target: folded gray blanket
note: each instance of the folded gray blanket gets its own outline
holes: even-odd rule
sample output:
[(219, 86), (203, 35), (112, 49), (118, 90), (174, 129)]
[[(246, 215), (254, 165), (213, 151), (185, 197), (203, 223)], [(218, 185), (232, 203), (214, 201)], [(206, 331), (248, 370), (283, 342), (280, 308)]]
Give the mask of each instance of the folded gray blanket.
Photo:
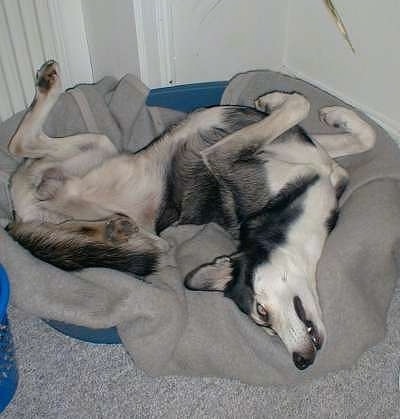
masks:
[[(290, 356), (278, 338), (269, 336), (239, 311), (233, 303), (218, 293), (190, 292), (183, 287), (183, 278), (191, 269), (220, 255), (233, 251), (235, 244), (226, 232), (215, 225), (170, 227), (161, 234), (172, 246), (159, 271), (140, 282), (131, 275), (105, 269), (88, 269), (78, 273), (67, 273), (34, 258), (9, 237), (4, 231), (0, 231), (0, 259), (10, 275), (13, 304), (40, 317), (95, 328), (117, 326), (122, 342), (138, 366), (151, 375), (205, 375), (235, 377), (245, 382), (262, 384), (287, 383), (314, 378), (342, 368), (350, 368), (365, 350), (383, 338), (385, 332), (386, 314), (398, 274), (397, 245), (400, 234), (400, 194), (398, 182), (400, 178), (400, 153), (397, 146), (383, 130), (376, 126), (378, 140), (375, 149), (361, 155), (344, 158), (339, 162), (350, 171), (351, 182), (341, 201), (341, 216), (325, 247), (318, 269), (319, 290), (328, 339), (314, 365), (301, 373), (293, 366)], [(79, 86), (79, 91), (63, 95), (47, 121), (46, 132), (53, 136), (69, 135), (77, 132), (96, 131), (105, 133), (122, 149), (135, 151), (161, 132), (168, 123), (178, 120), (182, 115), (175, 112), (145, 106), (147, 89), (130, 75), (118, 82), (108, 77), (96, 86)], [(312, 102), (312, 111), (304, 126), (313, 133), (329, 131), (317, 119), (317, 109), (322, 106), (338, 104), (338, 100), (303, 82), (273, 72), (262, 71), (243, 74), (233, 79), (224, 94), (223, 103), (251, 105), (255, 97), (270, 90), (300, 91)], [(3, 182), (0, 186), (0, 214), (3, 226), (11, 214), (6, 187), (7, 177), (18, 163), (7, 155), (5, 146), (22, 115), (18, 115), (0, 126), (0, 165)]]

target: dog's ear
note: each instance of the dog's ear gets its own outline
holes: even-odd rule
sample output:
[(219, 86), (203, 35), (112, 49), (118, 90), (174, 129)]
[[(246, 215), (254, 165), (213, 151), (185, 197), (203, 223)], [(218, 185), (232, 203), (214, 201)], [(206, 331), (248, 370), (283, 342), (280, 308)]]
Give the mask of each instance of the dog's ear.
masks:
[(230, 257), (226, 256), (216, 258), (212, 263), (208, 264), (202, 265), (191, 272), (187, 275), (184, 282), (186, 287), (191, 290), (212, 291), (224, 291), (227, 285), (232, 279), (232, 263)]

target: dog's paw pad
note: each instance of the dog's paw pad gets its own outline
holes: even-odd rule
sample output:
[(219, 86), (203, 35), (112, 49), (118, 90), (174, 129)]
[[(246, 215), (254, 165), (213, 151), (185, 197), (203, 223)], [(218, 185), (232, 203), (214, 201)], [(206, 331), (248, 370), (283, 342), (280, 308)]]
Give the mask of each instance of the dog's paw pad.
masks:
[(358, 115), (353, 111), (349, 109), (339, 106), (333, 106), (321, 108), (319, 112), (319, 116), (321, 121), (329, 126), (342, 129), (348, 132), (352, 131), (353, 125), (356, 124), (359, 119)]
[(119, 214), (111, 217), (106, 223), (106, 227), (105, 231), (106, 239), (114, 244), (119, 244), (124, 243), (128, 241), (132, 235), (138, 231), (138, 227), (131, 218), (124, 215), (119, 215)]
[(59, 75), (60, 74), (59, 69), (57, 62), (53, 60), (49, 60), (43, 64), (41, 68), (37, 71), (36, 78), (36, 86), (40, 93), (46, 94), (52, 91), (57, 91), (57, 92), (61, 91), (61, 83)]

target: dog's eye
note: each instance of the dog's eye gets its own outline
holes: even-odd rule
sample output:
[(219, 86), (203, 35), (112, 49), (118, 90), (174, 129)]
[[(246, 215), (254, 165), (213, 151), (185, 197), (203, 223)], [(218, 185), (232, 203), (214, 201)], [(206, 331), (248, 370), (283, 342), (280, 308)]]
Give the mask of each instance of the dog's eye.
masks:
[(258, 314), (265, 319), (269, 318), (268, 317), (268, 313), (264, 306), (259, 303), (257, 303), (256, 309)]

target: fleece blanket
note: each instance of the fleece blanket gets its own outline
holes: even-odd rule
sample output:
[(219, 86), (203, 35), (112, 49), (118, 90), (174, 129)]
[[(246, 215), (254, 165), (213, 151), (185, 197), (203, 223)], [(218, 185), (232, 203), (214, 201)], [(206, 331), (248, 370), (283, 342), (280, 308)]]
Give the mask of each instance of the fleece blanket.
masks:
[[(386, 315), (398, 273), (397, 245), (400, 234), (400, 163), (400, 153), (396, 145), (381, 128), (374, 124), (378, 135), (377, 146), (369, 152), (341, 159), (340, 163), (350, 171), (350, 185), (341, 200), (341, 216), (325, 247), (318, 269), (319, 290), (328, 339), (313, 366), (301, 372), (296, 369), (278, 337), (269, 336), (238, 310), (232, 302), (218, 293), (204, 293), (185, 290), (182, 283), (186, 273), (200, 264), (233, 250), (235, 245), (227, 233), (215, 225), (170, 227), (161, 234), (172, 245), (159, 271), (141, 281), (131, 275), (105, 269), (89, 269), (75, 273), (67, 273), (34, 258), (9, 237), (4, 230), (0, 231), (0, 259), (10, 275), (12, 304), (40, 317), (95, 328), (116, 326), (124, 346), (138, 366), (151, 375), (192, 375), (234, 377), (248, 383), (269, 385), (309, 380), (339, 369), (349, 368), (366, 349), (381, 340), (385, 333)], [(129, 74), (118, 82), (109, 78), (94, 86), (81, 86), (63, 95), (47, 121), (46, 132), (53, 136), (68, 135), (79, 132), (94, 131), (106, 133), (120, 148), (134, 151), (147, 143), (170, 123), (183, 117), (174, 111), (145, 107), (147, 88)], [(321, 106), (341, 103), (337, 99), (304, 82), (268, 71), (240, 74), (230, 82), (222, 99), (223, 103), (251, 105), (255, 97), (270, 90), (300, 91), (312, 102), (312, 112), (303, 125), (311, 132), (328, 132), (317, 119), (317, 109)], [(0, 126), (1, 156), (0, 214), (3, 226), (10, 216), (10, 204), (6, 186), (8, 176), (19, 163), (7, 155), (5, 146), (22, 115), (18, 115)]]

